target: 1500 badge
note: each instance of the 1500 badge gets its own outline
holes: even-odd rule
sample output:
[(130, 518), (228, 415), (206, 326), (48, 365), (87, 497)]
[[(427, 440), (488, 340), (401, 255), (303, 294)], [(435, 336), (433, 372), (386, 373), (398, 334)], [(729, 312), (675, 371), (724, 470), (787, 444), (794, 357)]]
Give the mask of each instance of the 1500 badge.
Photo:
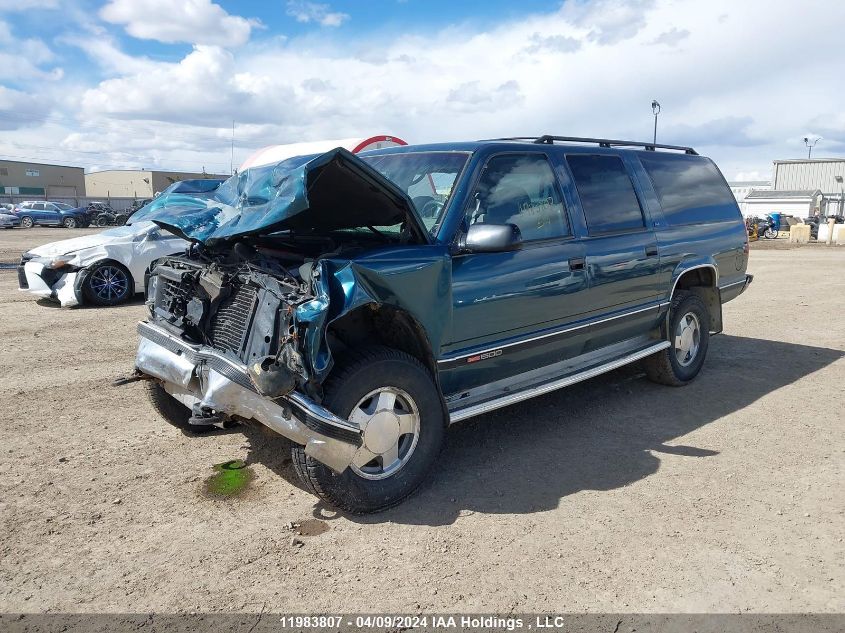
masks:
[(487, 352), (476, 355), (467, 358), (467, 363), (472, 363), (496, 357), (502, 355), (503, 351), (502, 349), (499, 349)]

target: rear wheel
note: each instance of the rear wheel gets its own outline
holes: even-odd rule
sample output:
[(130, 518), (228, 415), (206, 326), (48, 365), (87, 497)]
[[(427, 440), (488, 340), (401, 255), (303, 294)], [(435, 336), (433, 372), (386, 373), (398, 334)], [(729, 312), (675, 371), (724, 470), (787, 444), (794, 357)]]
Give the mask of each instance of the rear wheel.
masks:
[(130, 298), (134, 293), (134, 284), (128, 271), (121, 265), (110, 262), (101, 262), (91, 268), (82, 286), (84, 298), (93, 305), (108, 306), (116, 305)]
[(34, 226), (34, 222), (32, 218), (29, 216), (24, 216), (22, 217), (21, 218), (21, 227), (24, 228), (31, 228)]
[(687, 291), (678, 291), (673, 298), (669, 318), (669, 335), (670, 347), (644, 359), (643, 365), (650, 380), (658, 383), (671, 386), (681, 386), (693, 380), (699, 373), (705, 360), (709, 342), (710, 315), (706, 306), (700, 297)]
[(439, 395), (430, 373), (418, 360), (400, 351), (384, 347), (372, 347), (356, 352), (337, 366), (334, 376), (326, 382), (324, 405), (339, 416), (359, 425), (362, 430), (362, 444), (349, 467), (340, 475), (306, 454), (303, 446), (292, 447), (292, 458), (295, 469), (308, 489), (334, 506), (353, 513), (366, 513), (379, 511), (395, 505), (414, 492), (427, 476), (441, 449), (445, 433), (445, 423)]
[(101, 227), (105, 227), (111, 225), (111, 218), (104, 214), (102, 214), (96, 217), (95, 223), (96, 221), (96, 226)]

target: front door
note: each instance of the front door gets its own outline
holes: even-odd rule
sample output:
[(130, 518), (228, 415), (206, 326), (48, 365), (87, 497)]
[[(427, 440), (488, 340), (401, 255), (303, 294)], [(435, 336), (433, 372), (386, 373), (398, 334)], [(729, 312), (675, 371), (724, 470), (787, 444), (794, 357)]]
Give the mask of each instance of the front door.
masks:
[(570, 220), (554, 172), (543, 152), (521, 152), (496, 155), (488, 160), (480, 175), (465, 212), (465, 228), (475, 223), (514, 224), (520, 228), (523, 241), (522, 248), (512, 252), (456, 254), (452, 263), (452, 287), (453, 305), (451, 334), (439, 365), (444, 392), (451, 393), (504, 378), (569, 357), (579, 351), (571, 337), (554, 336), (555, 331), (563, 329), (584, 311), (575, 295), (587, 290), (584, 244), (573, 236)]

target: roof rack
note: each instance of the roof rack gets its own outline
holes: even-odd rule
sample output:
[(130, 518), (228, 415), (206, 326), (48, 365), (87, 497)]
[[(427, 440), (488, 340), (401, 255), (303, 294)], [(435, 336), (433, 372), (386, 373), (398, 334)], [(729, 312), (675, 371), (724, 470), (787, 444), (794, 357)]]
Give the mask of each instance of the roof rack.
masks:
[(501, 141), (529, 141), (536, 144), (554, 144), (555, 141), (568, 142), (591, 144), (597, 144), (601, 147), (605, 148), (618, 147), (641, 147), (648, 151), (654, 151), (658, 149), (681, 151), (687, 154), (694, 155), (698, 155), (697, 151), (691, 147), (622, 140), (604, 139), (580, 137), (572, 137), (548, 135), (543, 135), (538, 137), (510, 137), (494, 139)]

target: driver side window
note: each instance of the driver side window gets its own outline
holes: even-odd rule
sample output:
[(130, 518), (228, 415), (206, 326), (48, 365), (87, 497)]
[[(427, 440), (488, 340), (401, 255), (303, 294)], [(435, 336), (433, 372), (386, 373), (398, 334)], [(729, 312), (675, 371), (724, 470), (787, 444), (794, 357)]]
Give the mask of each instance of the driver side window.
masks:
[(554, 173), (545, 156), (541, 154), (509, 154), (492, 157), (484, 167), (466, 213), (466, 223), (514, 224), (519, 227), (524, 241), (540, 240), (570, 235), (569, 223)]

